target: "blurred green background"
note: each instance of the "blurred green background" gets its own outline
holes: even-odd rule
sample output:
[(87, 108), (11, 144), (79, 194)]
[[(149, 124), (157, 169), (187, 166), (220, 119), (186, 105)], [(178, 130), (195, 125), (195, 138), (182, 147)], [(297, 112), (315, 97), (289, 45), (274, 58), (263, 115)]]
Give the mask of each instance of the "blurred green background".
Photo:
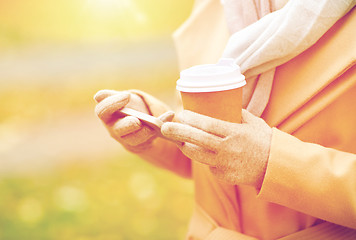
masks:
[(164, 101), (174, 109), (176, 105), (175, 81), (179, 76), (175, 52), (171, 37), (172, 32), (188, 17), (193, 4), (192, 0), (62, 0), (58, 1), (38, 0), (0, 0), (0, 240), (51, 239), (76, 240), (109, 239), (183, 239), (193, 204), (193, 187), (190, 181), (156, 168), (127, 152), (111, 138), (94, 114), (93, 94), (100, 89), (114, 89), (119, 90), (135, 88), (145, 91)]

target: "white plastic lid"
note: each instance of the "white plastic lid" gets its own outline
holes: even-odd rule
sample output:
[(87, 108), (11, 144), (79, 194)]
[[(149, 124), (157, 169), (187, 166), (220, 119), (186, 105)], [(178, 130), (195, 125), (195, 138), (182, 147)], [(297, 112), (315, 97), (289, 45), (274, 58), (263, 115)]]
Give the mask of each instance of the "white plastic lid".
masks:
[(230, 58), (221, 58), (217, 64), (211, 64), (199, 65), (183, 70), (180, 74), (180, 78), (177, 82), (176, 90), (183, 92), (209, 92), (222, 91), (229, 90), (242, 87), (246, 84), (245, 76), (241, 74), (240, 67), (234, 63), (234, 59)]

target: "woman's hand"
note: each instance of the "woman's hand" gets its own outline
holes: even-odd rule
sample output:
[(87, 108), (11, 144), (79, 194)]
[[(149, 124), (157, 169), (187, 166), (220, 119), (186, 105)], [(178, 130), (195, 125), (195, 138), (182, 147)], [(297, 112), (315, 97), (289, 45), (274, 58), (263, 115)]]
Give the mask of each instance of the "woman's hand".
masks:
[[(128, 107), (141, 112), (152, 115), (150, 104), (144, 101), (144, 97), (140, 96), (132, 91), (128, 91), (100, 90), (94, 97), (98, 104), (96, 106), (95, 111), (97, 115), (102, 121), (108, 130), (111, 136), (123, 145), (127, 149), (133, 152), (138, 153), (150, 147), (152, 142), (156, 137), (156, 133), (150, 128), (142, 124), (140, 120), (132, 116), (123, 116), (119, 113), (122, 108)], [(173, 116), (172, 114), (164, 114), (158, 117), (163, 121), (168, 121), (172, 120)], [(162, 102), (160, 108), (167, 108)], [(159, 100), (154, 100), (155, 104), (159, 104)]]
[(262, 119), (255, 116), (245, 110), (242, 111), (242, 123), (240, 124), (227, 122), (209, 117), (185, 110), (177, 116), (181, 123), (164, 123), (161, 130), (163, 135), (178, 142), (184, 142), (179, 147), (186, 156), (193, 160), (209, 165), (212, 173), (219, 179), (231, 184), (242, 184), (251, 185), (258, 189), (261, 187), (266, 170), (271, 142), (272, 130)]

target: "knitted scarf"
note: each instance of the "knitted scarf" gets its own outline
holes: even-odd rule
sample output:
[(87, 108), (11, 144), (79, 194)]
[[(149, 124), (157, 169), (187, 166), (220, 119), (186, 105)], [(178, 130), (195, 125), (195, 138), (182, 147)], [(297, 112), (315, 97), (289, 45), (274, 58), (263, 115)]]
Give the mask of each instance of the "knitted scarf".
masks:
[(223, 53), (223, 57), (233, 57), (247, 78), (247, 84), (244, 88), (243, 101), (243, 106), (249, 111), (257, 116), (261, 116), (268, 102), (272, 87), (276, 67), (286, 62), (299, 54), (311, 46), (339, 19), (343, 16), (356, 4), (356, 0), (241, 0), (221, 0), (223, 5), (227, 23), (231, 36)]

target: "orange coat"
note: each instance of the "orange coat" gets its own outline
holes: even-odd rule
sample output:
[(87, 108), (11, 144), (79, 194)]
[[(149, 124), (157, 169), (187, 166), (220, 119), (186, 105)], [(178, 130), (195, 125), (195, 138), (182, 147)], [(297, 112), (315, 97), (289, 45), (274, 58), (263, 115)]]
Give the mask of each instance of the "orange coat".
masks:
[[(272, 142), (266, 175), (260, 192), (246, 186), (232, 186), (218, 182), (204, 167), (196, 163), (193, 164), (193, 177), (195, 182), (197, 209), (193, 216), (188, 235), (188, 239), (276, 239), (287, 236), (285, 239), (302, 239), (307, 236), (313, 239), (356, 239), (356, 65), (356, 10), (354, 9), (333, 26), (318, 42), (297, 57), (277, 68), (270, 99), (262, 116), (273, 129)], [(182, 69), (197, 64), (217, 62), (229, 37), (219, 1), (201, 1), (196, 4), (192, 15), (174, 35)]]

